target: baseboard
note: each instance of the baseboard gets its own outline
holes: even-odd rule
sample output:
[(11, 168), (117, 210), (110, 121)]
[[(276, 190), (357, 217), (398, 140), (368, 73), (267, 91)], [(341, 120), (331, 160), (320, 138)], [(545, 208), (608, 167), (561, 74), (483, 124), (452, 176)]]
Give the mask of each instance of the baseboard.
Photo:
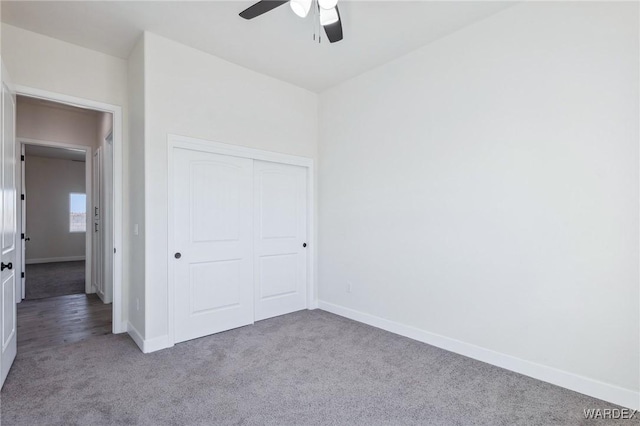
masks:
[(113, 326), (112, 330), (113, 334), (118, 334), (125, 333), (128, 331), (129, 323), (126, 321), (122, 321), (116, 326), (115, 321)]
[(368, 314), (348, 308), (319, 300), (319, 308), (328, 312), (379, 328), (406, 337), (518, 373), (612, 403), (633, 409), (640, 409), (640, 393), (554, 368), (518, 358), (484, 348), (468, 343)]
[(66, 257), (60, 257), (42, 258), (26, 259), (25, 262), (27, 264), (31, 264), (50, 263), (59, 262), (78, 261), (85, 260), (85, 256), (70, 256)]
[(135, 342), (142, 352), (144, 352), (144, 339), (139, 331), (129, 322), (127, 322), (127, 332), (134, 342)]
[(127, 322), (127, 331), (128, 333), (140, 349), (145, 354), (168, 348), (172, 346), (169, 342), (168, 336), (161, 336), (156, 338), (145, 340), (140, 332), (129, 322)]
[(149, 353), (157, 351), (171, 347), (172, 345), (169, 344), (169, 339), (166, 335), (147, 340), (145, 339), (143, 353)]

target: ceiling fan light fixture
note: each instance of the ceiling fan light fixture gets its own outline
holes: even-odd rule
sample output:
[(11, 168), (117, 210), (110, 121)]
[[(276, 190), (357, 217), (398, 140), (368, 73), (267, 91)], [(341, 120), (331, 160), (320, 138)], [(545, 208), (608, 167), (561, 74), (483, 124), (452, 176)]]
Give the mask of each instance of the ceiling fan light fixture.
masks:
[(320, 8), (329, 10), (334, 8), (337, 6), (338, 0), (318, 0), (318, 5), (319, 3)]
[(335, 7), (331, 9), (327, 9), (321, 8), (320, 11), (320, 22), (322, 26), (326, 26), (338, 22), (339, 18), (337, 11)]
[(305, 18), (308, 14), (310, 10), (311, 6), (312, 0), (290, 0), (290, 6), (294, 13), (300, 17)]

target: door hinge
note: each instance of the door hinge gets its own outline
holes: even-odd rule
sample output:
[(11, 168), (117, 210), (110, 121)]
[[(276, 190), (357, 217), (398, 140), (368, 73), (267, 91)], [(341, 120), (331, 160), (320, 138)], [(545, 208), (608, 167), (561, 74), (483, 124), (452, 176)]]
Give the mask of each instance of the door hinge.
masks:
[(114, 255), (116, 252), (116, 248), (114, 248)]
[(23, 194), (21, 194), (21, 200), (25, 200), (25, 195)]
[(21, 278), (25, 278), (25, 273), (23, 272), (21, 272)]
[(23, 155), (21, 155), (21, 161), (25, 161), (25, 156)]
[(21, 239), (24, 240), (25, 238), (25, 234), (23, 233), (21, 233)]

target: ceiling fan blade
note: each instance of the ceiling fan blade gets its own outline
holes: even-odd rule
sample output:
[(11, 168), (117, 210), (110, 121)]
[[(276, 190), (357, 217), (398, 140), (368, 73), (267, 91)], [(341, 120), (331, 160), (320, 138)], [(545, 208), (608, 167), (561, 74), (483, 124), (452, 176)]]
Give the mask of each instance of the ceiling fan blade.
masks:
[(338, 21), (332, 24), (324, 26), (327, 37), (331, 43), (337, 42), (343, 39), (343, 33), (340, 15), (338, 8), (336, 5), (336, 11), (338, 15)]
[(243, 18), (249, 20), (268, 12), (288, 2), (288, 0), (261, 0), (243, 11), (238, 15)]

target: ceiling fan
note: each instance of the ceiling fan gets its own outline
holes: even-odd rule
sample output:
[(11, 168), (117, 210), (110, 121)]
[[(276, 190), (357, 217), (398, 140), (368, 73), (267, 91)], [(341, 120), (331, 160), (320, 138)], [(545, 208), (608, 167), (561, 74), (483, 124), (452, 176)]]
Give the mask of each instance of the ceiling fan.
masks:
[(343, 33), (339, 10), (337, 4), (339, 0), (261, 0), (251, 6), (239, 14), (243, 18), (249, 20), (255, 18), (276, 8), (288, 2), (295, 14), (303, 18), (307, 17), (314, 3), (319, 14), (319, 20), (327, 35), (328, 40), (332, 43), (338, 42), (343, 39)]

